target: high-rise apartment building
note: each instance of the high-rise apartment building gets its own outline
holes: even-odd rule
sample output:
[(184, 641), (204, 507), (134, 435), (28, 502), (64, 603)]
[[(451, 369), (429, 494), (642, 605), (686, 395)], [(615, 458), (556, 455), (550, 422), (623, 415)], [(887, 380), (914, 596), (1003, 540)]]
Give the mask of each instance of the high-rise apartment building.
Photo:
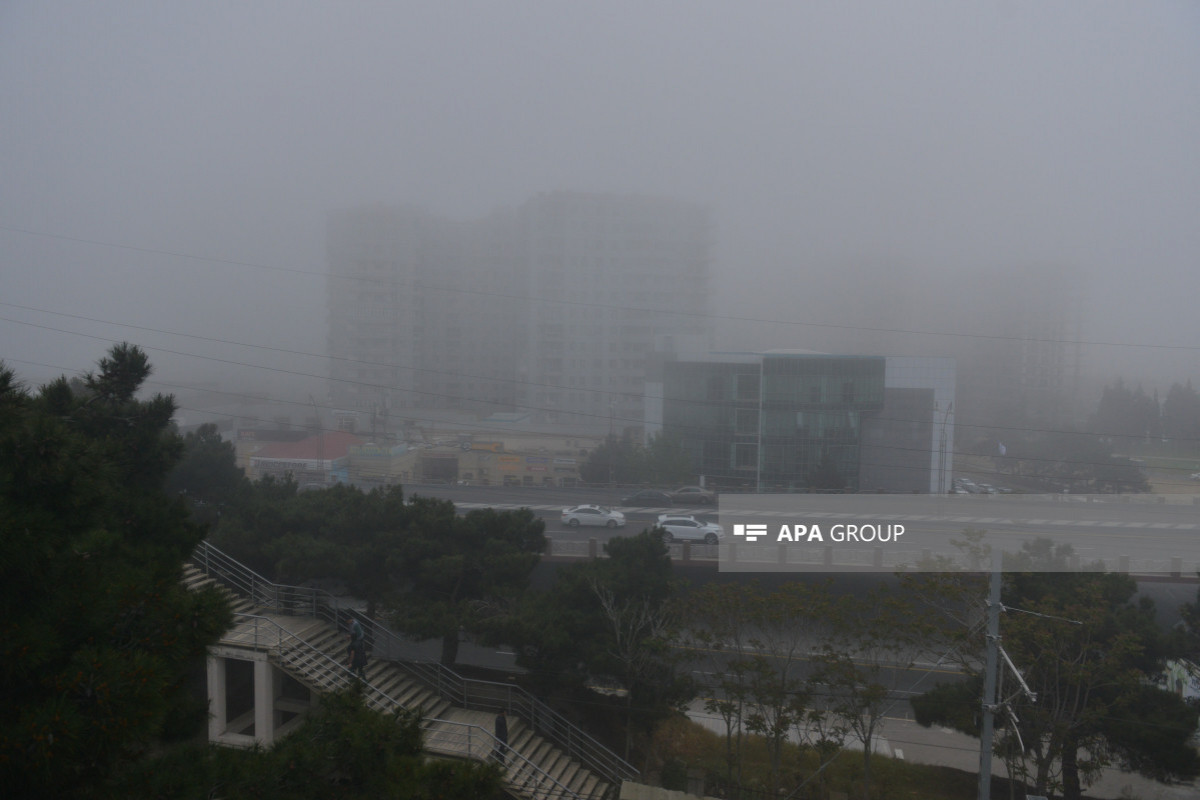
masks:
[(608, 423), (615, 431), (642, 426), (646, 375), (656, 359), (711, 347), (712, 313), (709, 268), (709, 216), (700, 206), (659, 198), (554, 192), (533, 198), (520, 209), (522, 264), (529, 303), (518, 386), (519, 404), (545, 419), (556, 418), (595, 428)]
[(639, 196), (557, 192), (537, 196), (520, 207), (470, 221), (451, 221), (412, 207), (368, 207), (333, 214), (329, 226), (329, 339), (331, 398), (336, 406), (366, 414), (381, 431), (405, 409), (522, 410), (535, 419), (568, 422), (595, 429), (641, 428), (647, 368), (656, 358), (710, 348), (712, 326), (709, 275), (709, 216), (703, 208), (680, 201)]

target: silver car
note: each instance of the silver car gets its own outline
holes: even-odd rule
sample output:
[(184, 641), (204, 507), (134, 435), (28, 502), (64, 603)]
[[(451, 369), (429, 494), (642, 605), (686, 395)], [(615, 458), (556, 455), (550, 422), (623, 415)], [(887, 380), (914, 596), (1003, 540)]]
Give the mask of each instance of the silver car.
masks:
[(561, 518), (562, 523), (571, 527), (577, 527), (581, 525), (588, 525), (612, 528), (624, 527), (626, 522), (624, 515), (620, 512), (612, 510), (606, 507), (591, 505), (581, 505), (562, 510)]
[(657, 525), (663, 532), (663, 541), (667, 543), (687, 541), (709, 544), (717, 544), (724, 535), (723, 529), (719, 524), (697, 520), (694, 516), (668, 515), (659, 516)]

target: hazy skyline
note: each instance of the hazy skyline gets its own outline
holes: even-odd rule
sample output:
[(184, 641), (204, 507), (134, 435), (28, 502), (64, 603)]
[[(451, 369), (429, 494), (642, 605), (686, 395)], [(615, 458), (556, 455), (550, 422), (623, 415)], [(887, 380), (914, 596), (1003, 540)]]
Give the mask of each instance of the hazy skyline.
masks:
[[(796, 323), (864, 325), (887, 313), (886, 329), (986, 333), (968, 313), (936, 319), (891, 297), (909, 287), (951, 309), (987, 276), (1062, 268), (1077, 276), (1086, 300), (1083, 339), (1140, 347), (1088, 346), (1084, 357), (1095, 374), (1151, 381), (1199, 379), (1200, 341), (1191, 302), (1200, 290), (1200, 7), (1192, 3), (805, 4), (648, 2), (565, 5), (546, 3), (45, 3), (14, 0), (0, 6), (0, 357), (33, 380), (92, 366), (114, 338), (144, 345), (162, 381), (273, 378), (280, 386), (325, 374), (325, 217), (330, 210), (372, 202), (414, 203), (451, 217), (473, 218), (557, 189), (668, 195), (712, 208), (718, 315), (777, 321), (726, 323), (727, 343), (802, 348), (829, 335)], [(896, 334), (897, 347), (911, 349), (912, 337)]]

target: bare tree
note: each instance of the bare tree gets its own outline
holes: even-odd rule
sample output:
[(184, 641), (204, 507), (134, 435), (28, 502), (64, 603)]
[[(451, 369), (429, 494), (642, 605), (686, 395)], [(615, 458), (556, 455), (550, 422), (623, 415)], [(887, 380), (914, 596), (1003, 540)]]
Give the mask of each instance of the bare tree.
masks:
[(626, 689), (625, 700), (626, 732), (625, 759), (629, 759), (632, 748), (634, 695), (639, 686), (653, 683), (663, 678), (665, 672), (670, 672), (671, 646), (679, 627), (679, 615), (675, 604), (641, 596), (620, 598), (614, 590), (593, 577), (588, 583), (598, 602), (609, 633), (604, 653), (619, 671), (619, 677)]

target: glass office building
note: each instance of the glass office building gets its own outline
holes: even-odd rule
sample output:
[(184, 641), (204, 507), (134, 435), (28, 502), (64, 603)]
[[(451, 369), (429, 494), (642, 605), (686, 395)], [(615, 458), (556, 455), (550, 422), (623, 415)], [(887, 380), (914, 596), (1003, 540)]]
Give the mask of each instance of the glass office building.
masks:
[(663, 365), (661, 430), (682, 440), (702, 476), (715, 487), (768, 491), (853, 491), (928, 492), (947, 491), (951, 476), (954, 367), (952, 359), (844, 356), (774, 351), (765, 353), (718, 355), (707, 361), (673, 362)]

